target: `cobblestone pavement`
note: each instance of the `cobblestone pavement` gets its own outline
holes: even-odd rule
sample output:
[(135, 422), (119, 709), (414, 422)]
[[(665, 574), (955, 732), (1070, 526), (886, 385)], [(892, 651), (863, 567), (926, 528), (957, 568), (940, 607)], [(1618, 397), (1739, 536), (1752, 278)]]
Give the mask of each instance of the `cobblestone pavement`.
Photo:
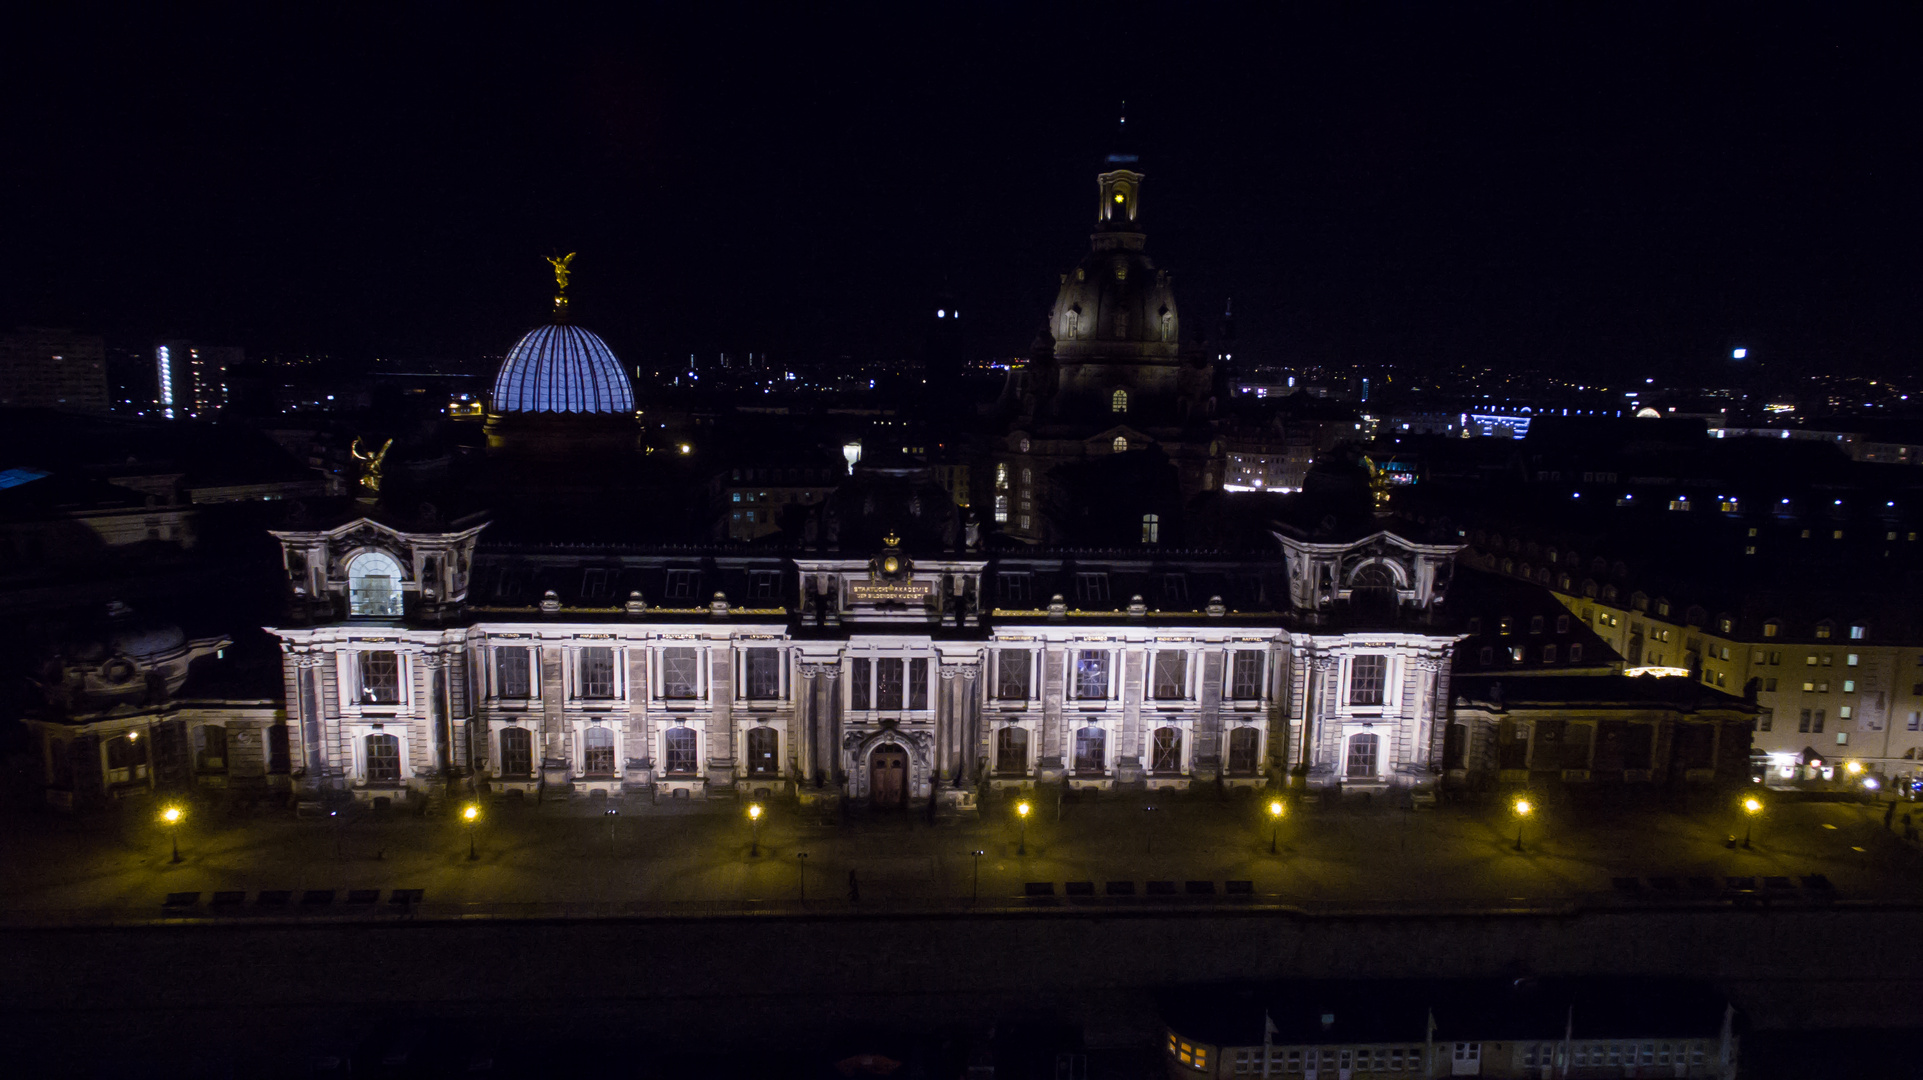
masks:
[[(1918, 854), (1883, 826), (1881, 804), (1773, 801), (1754, 823), (1753, 846), (1729, 845), (1748, 825), (1730, 797), (1693, 794), (1686, 805), (1632, 808), (1549, 803), (1522, 822), (1523, 851), (1515, 850), (1517, 819), (1506, 804), (1449, 806), (1421, 812), (1377, 806), (1292, 803), (1279, 824), (1265, 814), (1267, 801), (1199, 793), (1168, 797), (1036, 798), (1024, 835), (1008, 797), (992, 800), (979, 815), (932, 822), (924, 813), (849, 813), (820, 820), (788, 801), (770, 801), (756, 841), (743, 804), (485, 800), (471, 836), (454, 805), (441, 815), (357, 809), (329, 819), (224, 815), (209, 804), (186, 804), (177, 865), (156, 803), (132, 802), (113, 813), (75, 820), (40, 810), (11, 810), (0, 849), (9, 871), (0, 884), (0, 917), (15, 922), (123, 920), (175, 915), (316, 915), (408, 911), (424, 916), (679, 913), (754, 909), (823, 911), (993, 908), (1042, 904), (1257, 903), (1331, 911), (1554, 906), (1572, 904), (1911, 902), (1923, 900)], [(419, 906), (403, 909), (390, 902), (393, 889), (421, 889)], [(1047, 884), (1057, 900), (1027, 898), (1029, 882)], [(260, 905), (262, 891), (288, 893), (285, 906)], [(162, 902), (184, 892), (201, 894), (169, 911)], [(1111, 896), (1111, 883), (1130, 883), (1134, 897)], [(329, 904), (302, 901), (332, 890)]]

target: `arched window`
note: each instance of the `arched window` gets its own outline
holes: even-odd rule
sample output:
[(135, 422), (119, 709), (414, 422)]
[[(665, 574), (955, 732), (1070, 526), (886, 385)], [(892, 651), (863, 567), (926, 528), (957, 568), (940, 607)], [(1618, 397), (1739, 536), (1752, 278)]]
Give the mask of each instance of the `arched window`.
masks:
[(668, 729), (664, 736), (664, 749), (665, 771), (671, 775), (694, 775), (697, 771), (698, 737), (695, 731), (684, 726)]
[(589, 775), (612, 775), (615, 767), (615, 750), (613, 732), (605, 726), (593, 726), (584, 731), (583, 771)]
[(1259, 732), (1253, 727), (1236, 728), (1230, 733), (1228, 767), (1230, 774), (1251, 775), (1259, 771)]
[(203, 772), (224, 772), (227, 767), (227, 732), (223, 726), (208, 724), (194, 728), (195, 758), (196, 770)]
[(1064, 315), (1064, 339), (1073, 339), (1077, 336), (1080, 312), (1076, 310), (1070, 310)]
[(1129, 400), (1127, 390), (1117, 389), (1112, 393), (1111, 404), (1112, 413), (1127, 413)]
[(1372, 733), (1362, 733), (1351, 737), (1349, 741), (1346, 766), (1346, 775), (1351, 778), (1371, 778), (1377, 775), (1378, 736)]
[(1018, 727), (1006, 727), (997, 732), (996, 749), (996, 773), (1003, 775), (1024, 776), (1027, 770), (1028, 734), (1025, 729)]
[(1090, 726), (1077, 730), (1075, 742), (1075, 772), (1083, 774), (1099, 774), (1105, 771), (1106, 765), (1105, 742), (1105, 732), (1102, 728)]
[(402, 616), (401, 567), (393, 557), (383, 552), (366, 552), (353, 559), (349, 565), (349, 616), (396, 618)]
[(749, 730), (746, 739), (749, 774), (753, 776), (774, 776), (779, 774), (778, 747), (778, 736), (776, 730), (770, 727), (757, 727)]
[(1172, 727), (1163, 727), (1155, 730), (1153, 737), (1153, 750), (1151, 760), (1151, 771), (1159, 773), (1176, 773), (1181, 771), (1182, 763), (1182, 734), (1179, 728)]
[(504, 728), (500, 735), (501, 749), (501, 775), (506, 776), (525, 777), (532, 774), (531, 734), (526, 728)]
[(1113, 441), (1112, 448), (1115, 453), (1121, 453), (1126, 452), (1129, 448), (1128, 439), (1123, 436), (1117, 436)]
[(401, 771), (398, 739), (392, 735), (379, 733), (368, 735), (365, 741), (366, 757), (365, 779), (370, 783), (398, 783), (401, 778)]
[(1142, 543), (1147, 544), (1159, 543), (1159, 515), (1151, 513), (1142, 516)]

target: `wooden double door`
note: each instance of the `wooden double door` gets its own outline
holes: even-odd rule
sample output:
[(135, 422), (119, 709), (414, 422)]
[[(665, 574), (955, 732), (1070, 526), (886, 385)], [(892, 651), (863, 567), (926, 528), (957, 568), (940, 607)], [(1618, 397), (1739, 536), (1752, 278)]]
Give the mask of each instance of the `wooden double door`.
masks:
[(908, 794), (908, 754), (900, 745), (890, 743), (879, 746), (870, 753), (870, 783), (871, 805), (878, 809), (898, 809), (906, 806)]

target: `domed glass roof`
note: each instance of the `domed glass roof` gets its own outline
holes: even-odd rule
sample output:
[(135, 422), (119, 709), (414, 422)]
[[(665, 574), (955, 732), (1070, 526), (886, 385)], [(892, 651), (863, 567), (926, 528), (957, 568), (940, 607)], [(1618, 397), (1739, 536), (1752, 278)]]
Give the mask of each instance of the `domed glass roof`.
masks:
[(600, 337), (591, 332), (563, 323), (531, 329), (507, 354), (493, 387), (493, 407), (496, 412), (529, 412), (607, 414), (630, 413), (634, 410), (633, 390), (621, 364)]

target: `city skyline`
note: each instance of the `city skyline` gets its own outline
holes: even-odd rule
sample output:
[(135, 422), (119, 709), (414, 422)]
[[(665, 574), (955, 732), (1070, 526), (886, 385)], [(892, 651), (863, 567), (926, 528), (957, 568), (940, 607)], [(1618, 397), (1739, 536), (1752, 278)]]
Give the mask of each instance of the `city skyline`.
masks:
[(1766, 365), (1894, 372), (1916, 349), (1914, 272), (1902, 260), (1916, 158), (1901, 125), (1875, 11), (1777, 20), (1731, 8), (1596, 18), (1393, 11), (1180, 21), (1143, 14), (1092, 27), (1057, 13), (1010, 39), (1005, 11), (976, 12), (949, 28), (845, 19), (801, 26), (766, 17), (727, 29), (664, 16), (643, 29), (514, 14), (445, 27), (416, 11), (379, 26), (135, 16), (89, 47), (55, 15), (19, 64), (9, 184), (34, 211), (11, 221), (0, 322), (243, 342), (253, 352), (493, 356), (547, 312), (546, 254), (579, 249), (576, 314), (631, 363), (690, 350), (764, 351), (796, 358), (916, 354), (938, 293), (963, 303), (971, 356), (1020, 356), (1039, 327), (1063, 259), (1092, 219), (1089, 187), (1125, 99), (1146, 176), (1143, 223), (1193, 328), (1208, 327), (1233, 296), (1241, 347), (1274, 364), (1491, 363), (1615, 377), (1713, 362), (1740, 346)]

